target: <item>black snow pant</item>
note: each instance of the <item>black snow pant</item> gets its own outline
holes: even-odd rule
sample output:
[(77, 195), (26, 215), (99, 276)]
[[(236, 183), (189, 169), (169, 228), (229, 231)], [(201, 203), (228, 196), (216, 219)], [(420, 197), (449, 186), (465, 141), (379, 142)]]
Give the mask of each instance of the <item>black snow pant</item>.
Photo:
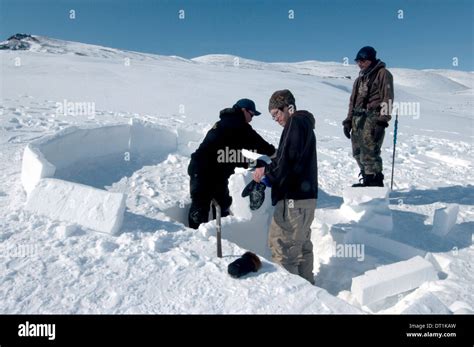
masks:
[[(190, 207), (188, 219), (190, 228), (197, 229), (201, 223), (205, 223), (209, 221), (210, 204), (213, 198), (217, 201), (221, 208), (221, 216), (224, 217), (229, 215), (229, 211), (232, 201), (232, 199), (229, 194), (228, 185), (228, 178), (221, 178), (202, 176), (198, 174), (190, 174), (190, 193), (192, 202)], [(216, 217), (214, 209), (213, 210), (213, 218)]]

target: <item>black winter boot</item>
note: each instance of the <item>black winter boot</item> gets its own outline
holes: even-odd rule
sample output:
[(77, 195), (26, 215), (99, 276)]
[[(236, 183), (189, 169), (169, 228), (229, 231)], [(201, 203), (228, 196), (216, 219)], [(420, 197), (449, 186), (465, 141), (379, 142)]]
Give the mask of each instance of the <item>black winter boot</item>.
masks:
[(367, 187), (382, 186), (383, 188), (383, 174), (379, 173), (380, 174), (365, 174), (361, 180), (361, 183), (353, 185), (353, 187)]
[(384, 182), (383, 184), (384, 177), (383, 173), (380, 172), (374, 175), (371, 175), (372, 177), (369, 182), (366, 183), (367, 186), (384, 187)]
[(359, 183), (356, 183), (351, 186), (353, 187), (364, 187), (365, 185), (365, 176), (366, 176), (364, 171), (363, 170), (359, 173), (358, 177), (360, 177), (359, 179)]

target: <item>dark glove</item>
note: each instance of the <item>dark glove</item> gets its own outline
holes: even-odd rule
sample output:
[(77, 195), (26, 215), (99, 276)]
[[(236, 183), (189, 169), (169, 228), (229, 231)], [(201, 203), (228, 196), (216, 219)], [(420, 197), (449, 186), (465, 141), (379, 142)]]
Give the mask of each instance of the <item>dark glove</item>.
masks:
[(343, 124), (343, 128), (344, 134), (349, 140), (351, 137), (352, 122), (351, 120), (344, 120), (342, 124)]
[(377, 121), (374, 131), (373, 136), (375, 142), (379, 142), (383, 137), (385, 132), (385, 128), (388, 127), (388, 123), (384, 121)]
[(256, 210), (261, 207), (265, 199), (265, 191), (266, 185), (262, 183), (259, 183), (253, 180), (243, 189), (241, 196), (244, 197), (249, 196), (250, 202), (250, 209), (252, 210)]
[(245, 275), (250, 272), (257, 272), (261, 267), (261, 262), (257, 255), (251, 252), (247, 252), (232, 263), (228, 265), (228, 273), (233, 277), (238, 278)]

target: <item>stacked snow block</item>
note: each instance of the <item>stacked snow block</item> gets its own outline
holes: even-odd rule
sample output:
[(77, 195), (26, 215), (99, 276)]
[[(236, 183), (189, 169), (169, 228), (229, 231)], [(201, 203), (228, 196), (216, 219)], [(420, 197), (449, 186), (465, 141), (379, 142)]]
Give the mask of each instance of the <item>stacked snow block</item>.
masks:
[(393, 228), (392, 214), (389, 205), (388, 195), (390, 191), (385, 187), (369, 187), (365, 188), (357, 187), (346, 187), (343, 192), (343, 203), (340, 210), (344, 217), (350, 221), (355, 221), (360, 228), (382, 234), (391, 232)]
[(68, 127), (51, 136), (48, 136), (28, 144), (24, 151), (22, 165), (21, 182), (28, 196), (26, 209), (32, 212), (48, 216), (53, 219), (76, 223), (85, 227), (112, 234), (118, 232), (121, 226), (125, 209), (125, 194), (110, 192), (76, 183), (58, 179), (53, 179), (57, 170), (66, 169), (76, 163), (86, 160), (98, 159), (118, 153), (123, 158), (126, 153), (141, 155), (152, 153), (156, 156), (164, 156), (177, 150), (178, 143), (176, 132), (150, 123), (138, 120), (133, 120), (128, 124), (123, 124), (92, 128)]
[(418, 287), (427, 281), (433, 281), (438, 279), (436, 271), (431, 263), (418, 255), (408, 260), (395, 263), (389, 265), (381, 266), (373, 270), (368, 270), (365, 274), (352, 279), (351, 291), (361, 305), (367, 305), (391, 296), (411, 290)]
[(432, 232), (440, 236), (444, 236), (449, 233), (456, 223), (457, 218), (459, 210), (459, 205), (453, 204), (444, 208), (438, 209), (435, 212), (433, 222), (433, 227)]

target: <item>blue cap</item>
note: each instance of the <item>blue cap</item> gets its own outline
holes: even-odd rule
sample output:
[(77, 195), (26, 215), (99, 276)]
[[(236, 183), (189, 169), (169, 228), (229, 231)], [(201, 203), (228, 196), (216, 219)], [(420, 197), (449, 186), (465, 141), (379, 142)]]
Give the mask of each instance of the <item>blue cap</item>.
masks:
[(247, 109), (248, 110), (253, 112), (255, 116), (257, 116), (261, 114), (261, 113), (257, 111), (255, 105), (254, 101), (245, 98), (243, 99), (238, 100), (234, 106), (238, 106), (238, 107)]

